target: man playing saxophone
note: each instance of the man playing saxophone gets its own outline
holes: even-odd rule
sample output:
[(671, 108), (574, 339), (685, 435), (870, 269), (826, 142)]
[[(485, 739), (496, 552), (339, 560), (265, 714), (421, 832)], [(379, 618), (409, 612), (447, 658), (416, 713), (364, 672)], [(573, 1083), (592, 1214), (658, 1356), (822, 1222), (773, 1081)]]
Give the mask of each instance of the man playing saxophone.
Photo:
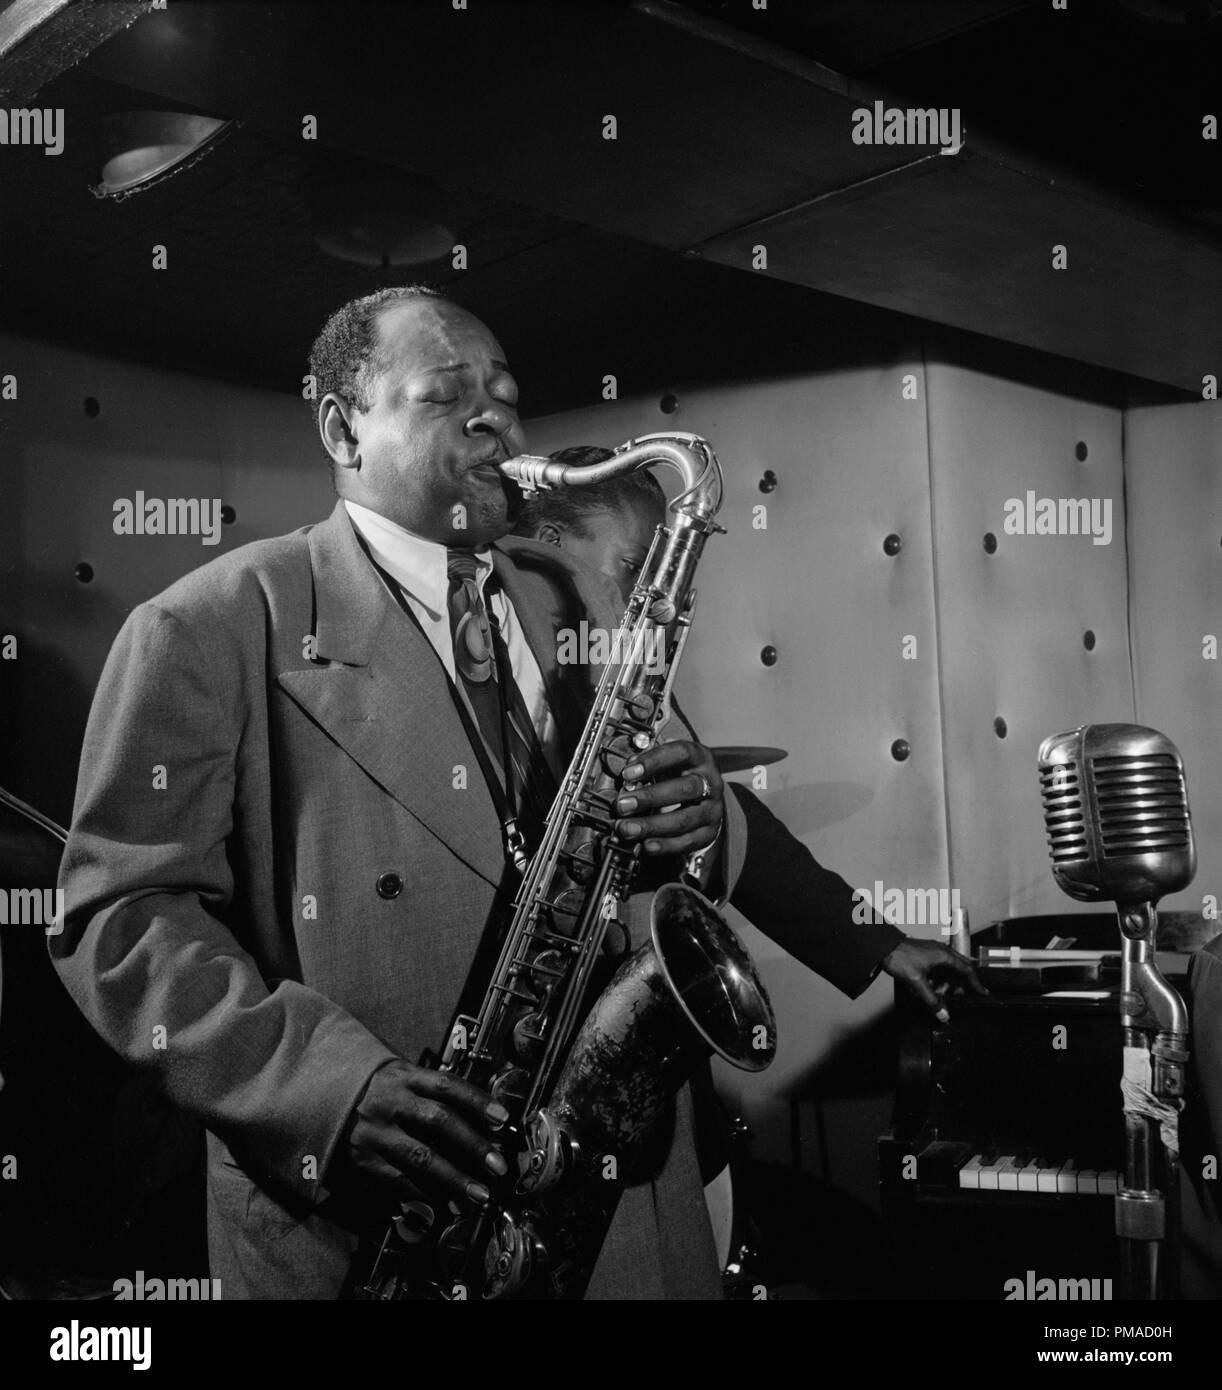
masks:
[[(209, 1260), (227, 1298), (335, 1298), (345, 1289), (368, 1214), (416, 1200), (478, 1211), (508, 1166), (498, 1139), (508, 1113), (482, 1090), (416, 1061), (438, 1044), (482, 971), (489, 942), (590, 701), (586, 672), (557, 666), (555, 632), (578, 621), (614, 627), (615, 591), (550, 546), (499, 548), (519, 499), (496, 465), (523, 451), (515, 385), (501, 347), (478, 319), (432, 291), (407, 286), (348, 303), (327, 322), (311, 354), (319, 428), (339, 500), (327, 521), (234, 551), (198, 569), (131, 613), (113, 645), (90, 715), (60, 883), (68, 901), (63, 932), (49, 942), (63, 981), (97, 1031), (130, 1063), (154, 1070), (169, 1096), (207, 1127)], [(682, 1092), (655, 1168), (622, 1196), (587, 1297), (718, 1297), (717, 1271), (691, 1137), (690, 1100)], [(712, 755), (681, 737), (639, 753), (632, 811), (620, 828), (647, 860), (674, 864), (720, 838), (719, 885), (732, 889), (744, 854), (746, 821), (737, 802), (726, 803)]]

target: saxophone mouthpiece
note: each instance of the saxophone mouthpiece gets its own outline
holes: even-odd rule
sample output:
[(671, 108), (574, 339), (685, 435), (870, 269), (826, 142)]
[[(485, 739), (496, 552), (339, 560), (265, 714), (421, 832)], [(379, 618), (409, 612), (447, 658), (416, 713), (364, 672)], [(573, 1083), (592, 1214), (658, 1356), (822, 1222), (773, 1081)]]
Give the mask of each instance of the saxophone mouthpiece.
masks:
[(518, 484), (524, 492), (531, 493), (558, 485), (563, 481), (567, 466), (545, 457), (522, 455), (497, 464), (498, 471)]

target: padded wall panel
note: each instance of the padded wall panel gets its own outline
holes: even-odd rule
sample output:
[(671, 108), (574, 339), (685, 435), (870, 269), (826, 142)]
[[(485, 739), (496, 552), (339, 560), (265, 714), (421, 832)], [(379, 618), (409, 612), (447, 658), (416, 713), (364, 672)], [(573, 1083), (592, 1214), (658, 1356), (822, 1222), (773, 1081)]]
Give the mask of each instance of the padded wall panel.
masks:
[[(0, 590), (0, 631), (18, 634), (19, 661), (0, 663), (9, 736), (0, 782), (62, 822), (69, 818), (80, 742), (96, 682), (113, 638), (130, 608), (227, 549), (325, 517), (334, 498), (303, 404), (293, 397), (231, 386), (3, 336), (0, 341), (1, 370), (18, 376), (18, 400), (3, 403), (5, 430), (2, 441), (9, 516)], [(114, 534), (114, 503), (140, 491), (148, 498), (222, 498), (237, 514), (214, 547), (197, 536), (135, 536)], [(81, 584), (73, 572), (82, 560), (93, 566), (93, 581)], [(97, 414), (86, 414), (86, 397), (98, 403)]]
[[(901, 377), (921, 369), (901, 343), (878, 343), (879, 366), (703, 391), (678, 391), (678, 411), (662, 416), (656, 397), (610, 404), (530, 422), (527, 438), (537, 453), (582, 441), (613, 445), (637, 434), (679, 428), (709, 437), (717, 450), (728, 480), (721, 520), (729, 533), (710, 540), (701, 568), (699, 610), (676, 689), (706, 743), (764, 743), (789, 748), (790, 758), (771, 769), (763, 799), (823, 861), (855, 885), (946, 886), (947, 855), (938, 703), (924, 407), (901, 399)], [(747, 927), (743, 934), (762, 969), (779, 1015), (781, 1051), (770, 1072), (749, 1080), (721, 1074), (778, 1155), (785, 1154), (787, 1116), (780, 1097), (826, 1092), (813, 1076), (842, 1034), (862, 1028), (891, 998), (886, 979), (853, 1004)], [(830, 1167), (837, 1181), (873, 1199), (872, 1139), (829, 1115)], [(921, 659), (902, 660), (903, 635), (917, 635)], [(912, 757), (897, 763), (889, 750), (897, 737), (910, 741)], [(752, 529), (752, 507), (767, 506), (768, 530)], [(762, 494), (758, 483), (766, 468), (778, 475), (777, 490)], [(884, 539), (895, 532), (904, 542), (897, 557), (884, 554)], [(767, 644), (777, 647), (777, 665), (764, 667), (759, 654)]]
[[(1065, 363), (1059, 390), (950, 362), (931, 362), (927, 374), (935, 545), (952, 875), (976, 927), (1003, 916), (1077, 909), (1053, 883), (1048, 864), (1037, 775), (1036, 751), (1042, 738), (1086, 722), (1132, 720), (1133, 706), (1128, 647), (1121, 409), (1077, 390), (1076, 372)], [(1030, 491), (1038, 498), (1111, 499), (1111, 543), (1097, 546), (1090, 535), (1006, 535), (1006, 502)], [(984, 534), (996, 536), (996, 553), (985, 552)], [(1093, 651), (1083, 645), (1087, 629), (1096, 635)], [(994, 729), (998, 717), (1007, 725), (1004, 739)], [(1078, 443), (1086, 444), (1086, 460), (1075, 457)]]
[(1222, 644), (1222, 409), (1216, 401), (1135, 408), (1126, 411), (1126, 449), (1129, 467), (1130, 535), (1135, 669), (1138, 719), (1166, 733), (1177, 745), (1184, 760), (1198, 853), (1198, 874), (1189, 889), (1164, 899), (1164, 907), (1200, 911), (1206, 893), (1222, 900), (1222, 782), (1218, 775), (1222, 750), (1222, 660), (1205, 660), (1204, 638), (1210, 634)]

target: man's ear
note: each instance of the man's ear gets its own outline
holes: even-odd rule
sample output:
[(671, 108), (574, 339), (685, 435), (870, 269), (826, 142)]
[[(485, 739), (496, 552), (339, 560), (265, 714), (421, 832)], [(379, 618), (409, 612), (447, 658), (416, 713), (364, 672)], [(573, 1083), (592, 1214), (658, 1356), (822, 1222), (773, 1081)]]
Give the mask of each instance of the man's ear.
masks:
[(546, 521), (539, 525), (534, 538), (538, 541), (556, 546), (563, 549), (563, 533), (554, 523)]
[(359, 444), (354, 425), (355, 410), (340, 394), (332, 392), (323, 397), (319, 404), (318, 415), (318, 426), (323, 446), (334, 462), (342, 468), (357, 468), (360, 464)]

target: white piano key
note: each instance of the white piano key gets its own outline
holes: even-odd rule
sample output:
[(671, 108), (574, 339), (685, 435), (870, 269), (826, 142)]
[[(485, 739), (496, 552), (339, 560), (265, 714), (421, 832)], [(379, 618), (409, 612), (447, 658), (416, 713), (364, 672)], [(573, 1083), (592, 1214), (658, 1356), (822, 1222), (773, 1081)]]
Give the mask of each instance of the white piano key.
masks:
[(1041, 1159), (1037, 1175), (1037, 1191), (1046, 1194), (1054, 1194), (1057, 1190), (1057, 1176), (1062, 1164)]
[(1039, 1159), (1030, 1159), (1018, 1172), (1018, 1191), (1033, 1192), (1037, 1191), (1037, 1178), (1039, 1170)]
[(1098, 1175), (1098, 1190), (1100, 1194), (1117, 1194), (1120, 1187), (1120, 1175), (1117, 1171), (1100, 1171)]
[(1090, 1169), (1084, 1169), (1079, 1172), (1077, 1189), (1080, 1194), (1089, 1195), (1097, 1194), (1099, 1190), (1098, 1180), (1100, 1176), (1098, 1170)]
[(1066, 1162), (1058, 1172), (1056, 1180), (1056, 1191), (1060, 1194), (1074, 1194), (1078, 1191), (1077, 1176), (1077, 1169), (1074, 1162)]
[(983, 1155), (977, 1154), (972, 1156), (958, 1171), (959, 1188), (978, 1190), (980, 1186), (979, 1175), (983, 1160)]
[(999, 1184), (999, 1172), (1005, 1160), (999, 1157), (991, 1163), (983, 1164), (980, 1170), (980, 1190), (998, 1190)]
[(1018, 1191), (1018, 1175), (1021, 1166), (1015, 1156), (1005, 1156), (1002, 1161), (1002, 1165), (998, 1171), (998, 1189), (1006, 1191)]

